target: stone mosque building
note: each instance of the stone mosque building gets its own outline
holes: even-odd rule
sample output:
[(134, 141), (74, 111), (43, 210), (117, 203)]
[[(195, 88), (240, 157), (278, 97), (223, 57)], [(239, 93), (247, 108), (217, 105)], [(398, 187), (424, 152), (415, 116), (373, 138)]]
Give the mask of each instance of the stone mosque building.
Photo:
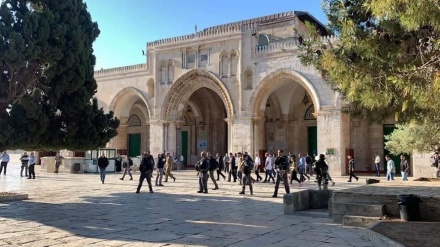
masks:
[(384, 157), (384, 134), (392, 130), (393, 126), (368, 124), (364, 119), (354, 119), (340, 112), (343, 104), (339, 95), (324, 82), (320, 73), (313, 68), (302, 65), (299, 59), (299, 36), (307, 36), (306, 21), (314, 23), (325, 39), (333, 39), (322, 24), (307, 12), (292, 11), (205, 28), (187, 35), (147, 42), (146, 63), (135, 65), (95, 71), (95, 76), (98, 86), (97, 97), (101, 107), (108, 111), (112, 110), (121, 121), (117, 136), (107, 144), (107, 148), (116, 148), (133, 157), (139, 155), (142, 150), (150, 150), (154, 156), (164, 150), (185, 157), (185, 165), (194, 165), (203, 149), (218, 153), (245, 151), (252, 153), (276, 152), (277, 148), (293, 153), (326, 154), (332, 175), (347, 175), (346, 155), (353, 154), (357, 161), (357, 171), (366, 171), (372, 168), (374, 153)]

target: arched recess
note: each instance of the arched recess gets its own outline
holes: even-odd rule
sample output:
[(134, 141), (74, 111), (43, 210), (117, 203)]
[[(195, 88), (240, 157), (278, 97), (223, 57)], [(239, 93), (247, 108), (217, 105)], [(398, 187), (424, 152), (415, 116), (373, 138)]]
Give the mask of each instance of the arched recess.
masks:
[(247, 112), (254, 116), (259, 115), (260, 110), (265, 109), (265, 102), (271, 93), (275, 91), (287, 83), (297, 83), (305, 89), (310, 97), (315, 108), (315, 113), (320, 109), (321, 103), (317, 92), (314, 87), (307, 78), (306, 78), (298, 72), (293, 70), (287, 69), (280, 69), (276, 71), (271, 73), (261, 80), (260, 82), (254, 90), (249, 102), (247, 109)]
[(178, 120), (184, 105), (195, 91), (202, 88), (208, 88), (215, 92), (220, 98), (225, 105), (227, 117), (230, 118), (233, 116), (234, 108), (228, 91), (222, 82), (213, 74), (207, 71), (199, 69), (195, 69), (190, 71), (178, 78), (169, 91), (163, 101), (162, 114), (162, 119), (171, 121), (174, 120)]
[(243, 78), (242, 78), (244, 83), (243, 84), (243, 90), (252, 90), (253, 88), (253, 69), (250, 67), (248, 67), (243, 74)]
[(219, 62), (220, 60), (219, 69), (222, 78), (226, 77), (229, 77), (230, 75), (230, 70), (229, 53), (226, 51), (224, 51), (220, 53)]
[(299, 73), (295, 71), (287, 69), (280, 69), (266, 76), (255, 88), (247, 106), (247, 114), (256, 120), (253, 127), (254, 138), (253, 141), (255, 150), (265, 150), (274, 151), (281, 148), (296, 153), (300, 152), (304, 153), (316, 150), (317, 142), (317, 123), (316, 119), (304, 121), (304, 113), (311, 104), (315, 107), (314, 113), (319, 111), (321, 102), (315, 89), (311, 83), (303, 76)]
[(230, 51), (230, 76), (236, 76), (237, 74), (238, 64), (239, 58), (238, 51), (234, 49)]
[[(119, 118), (121, 123), (118, 129), (118, 135), (112, 139), (108, 146), (119, 150), (123, 153), (127, 153), (131, 157), (135, 157), (139, 155), (142, 150), (148, 150), (150, 145), (149, 136), (150, 104), (149, 106), (148, 98), (138, 89), (132, 87), (128, 87), (121, 90), (113, 99), (110, 105), (110, 109), (114, 112), (115, 116)], [(132, 124), (136, 117), (138, 118), (138, 124)], [(130, 118), (132, 118), (132, 122), (130, 122)]]
[(127, 87), (125, 88), (118, 92), (111, 102), (110, 105), (109, 109), (114, 112), (115, 117), (116, 116), (128, 116), (130, 109), (127, 109), (126, 105), (132, 105), (139, 99), (141, 99), (146, 106), (149, 114), (148, 118), (151, 112), (147, 97), (139, 90), (133, 87)]

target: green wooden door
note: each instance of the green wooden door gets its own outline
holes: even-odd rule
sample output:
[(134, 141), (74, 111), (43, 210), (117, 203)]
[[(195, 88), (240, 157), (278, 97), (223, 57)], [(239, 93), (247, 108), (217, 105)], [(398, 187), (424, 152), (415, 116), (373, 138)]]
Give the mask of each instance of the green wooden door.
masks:
[(382, 158), (384, 164), (381, 168), (386, 172), (386, 162), (385, 155), (390, 155), (391, 159), (394, 161), (396, 168), (396, 175), (399, 171), (400, 173), (400, 155), (396, 155), (390, 154), (390, 153), (385, 147), (386, 139), (385, 141), (385, 136), (390, 134), (396, 129), (395, 125), (385, 125), (383, 126), (384, 140), (384, 155), (383, 160)]
[(141, 153), (141, 135), (139, 134), (129, 134), (128, 137), (128, 153), (129, 157), (135, 157), (140, 155)]
[(181, 131), (182, 149), (182, 154), (184, 158), (184, 162), (183, 163), (184, 167), (186, 167), (188, 163), (187, 164), (188, 158), (188, 131)]
[(308, 152), (310, 156), (315, 155), (313, 154), (318, 155), (317, 150), (317, 126), (312, 126), (308, 127)]

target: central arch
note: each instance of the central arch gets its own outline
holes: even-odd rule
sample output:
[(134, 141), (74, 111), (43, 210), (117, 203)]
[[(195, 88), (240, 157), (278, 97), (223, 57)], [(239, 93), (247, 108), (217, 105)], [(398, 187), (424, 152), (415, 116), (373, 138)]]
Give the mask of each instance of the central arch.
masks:
[(209, 88), (219, 96), (225, 106), (227, 118), (232, 118), (234, 114), (234, 108), (228, 91), (221, 80), (220, 80), (213, 74), (207, 71), (199, 69), (194, 69), (183, 75), (174, 83), (164, 100), (162, 111), (162, 119), (169, 121), (179, 120), (181, 116), (181, 113), (186, 103), (194, 92), (202, 88)]
[(167, 139), (165, 147), (171, 150), (175, 150), (176, 154), (184, 156), (184, 165), (191, 166), (198, 160), (200, 151), (209, 151), (213, 153), (220, 153), (224, 154), (228, 148), (228, 134), (230, 131), (225, 119), (231, 119), (234, 114), (234, 108), (229, 94), (222, 81), (208, 71), (195, 69), (178, 78), (168, 93), (164, 100), (161, 115), (162, 119), (171, 124), (166, 126)]

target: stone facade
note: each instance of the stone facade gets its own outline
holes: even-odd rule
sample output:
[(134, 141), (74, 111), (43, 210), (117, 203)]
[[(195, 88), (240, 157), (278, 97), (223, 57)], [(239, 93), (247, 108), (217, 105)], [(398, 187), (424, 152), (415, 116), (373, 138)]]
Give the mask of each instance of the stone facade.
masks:
[[(108, 111), (113, 111), (120, 120), (119, 135), (109, 142), (107, 147), (123, 150), (134, 156), (142, 150), (151, 150), (154, 155), (164, 150), (184, 155), (186, 165), (194, 165), (200, 151), (207, 150), (217, 153), (247, 151), (251, 153), (269, 151), (275, 152), (279, 148), (295, 153), (329, 153), (328, 160), (333, 174), (346, 174), (345, 157), (347, 150), (353, 149), (355, 158), (362, 164), (372, 162), (372, 157), (376, 151), (383, 156), (383, 134), (381, 125), (370, 125), (366, 121), (353, 119), (341, 112), (342, 103), (339, 94), (335, 92), (324, 82), (320, 73), (313, 68), (302, 65), (299, 58), (299, 36), (307, 37), (305, 20), (311, 21), (324, 30), (323, 26), (307, 13), (293, 11), (206, 28), (191, 34), (147, 43), (146, 63), (137, 65), (96, 71), (95, 76), (98, 86), (97, 98), (101, 107)], [(331, 35), (322, 39), (335, 39)], [(366, 170), (359, 166), (358, 170)]]

